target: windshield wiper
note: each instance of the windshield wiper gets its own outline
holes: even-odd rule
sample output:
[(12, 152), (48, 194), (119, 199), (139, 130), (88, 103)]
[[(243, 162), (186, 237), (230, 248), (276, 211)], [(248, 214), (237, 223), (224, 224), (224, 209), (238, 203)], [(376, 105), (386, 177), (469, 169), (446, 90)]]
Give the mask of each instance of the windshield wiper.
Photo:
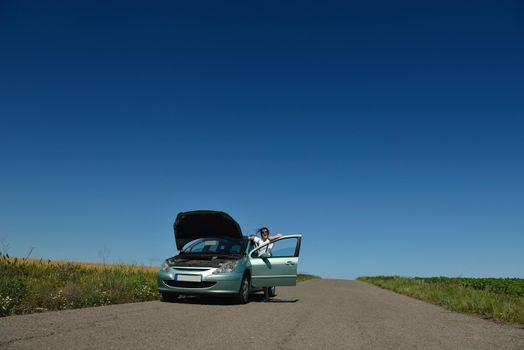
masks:
[(214, 256), (221, 257), (232, 258), (236, 258), (240, 256), (242, 254), (236, 253), (232, 253), (230, 254), (214, 254)]
[(229, 253), (231, 254), (223, 253), (182, 253), (179, 255), (181, 258), (188, 259), (197, 258), (214, 259), (212, 258), (218, 259), (216, 258), (223, 259), (237, 259), (242, 255), (239, 253)]

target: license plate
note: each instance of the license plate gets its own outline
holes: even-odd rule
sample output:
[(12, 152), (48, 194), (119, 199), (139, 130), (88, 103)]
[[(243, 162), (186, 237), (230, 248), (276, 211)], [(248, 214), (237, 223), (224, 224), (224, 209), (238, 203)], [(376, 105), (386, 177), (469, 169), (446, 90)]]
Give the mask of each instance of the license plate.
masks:
[(175, 280), (178, 281), (200, 282), (201, 282), (202, 278), (202, 276), (200, 275), (192, 275), (180, 274), (176, 274), (175, 276)]

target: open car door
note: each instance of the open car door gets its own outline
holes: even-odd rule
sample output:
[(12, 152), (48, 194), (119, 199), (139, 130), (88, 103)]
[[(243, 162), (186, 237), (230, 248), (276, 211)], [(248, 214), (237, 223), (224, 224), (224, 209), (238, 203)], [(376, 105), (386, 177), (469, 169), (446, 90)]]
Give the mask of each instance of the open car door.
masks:
[(287, 235), (271, 241), (267, 244), (263, 244), (253, 250), (249, 255), (252, 269), (251, 284), (255, 287), (288, 286), (296, 286), (297, 269), (302, 235)]

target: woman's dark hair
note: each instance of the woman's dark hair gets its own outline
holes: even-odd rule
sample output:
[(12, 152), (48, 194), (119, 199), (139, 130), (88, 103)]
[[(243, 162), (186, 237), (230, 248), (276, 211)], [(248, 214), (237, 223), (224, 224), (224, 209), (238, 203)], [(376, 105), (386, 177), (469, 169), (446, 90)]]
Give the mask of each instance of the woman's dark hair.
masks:
[(261, 231), (263, 230), (267, 230), (269, 236), (269, 232), (270, 232), (268, 228), (266, 227), (262, 227), (257, 230), (257, 231), (261, 236)]

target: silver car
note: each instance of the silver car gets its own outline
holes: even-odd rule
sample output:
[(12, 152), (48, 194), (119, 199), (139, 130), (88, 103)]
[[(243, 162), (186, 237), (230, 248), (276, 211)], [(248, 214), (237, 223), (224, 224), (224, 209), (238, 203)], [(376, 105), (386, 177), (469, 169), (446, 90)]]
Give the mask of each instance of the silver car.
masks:
[(274, 296), (276, 286), (295, 286), (301, 239), (302, 235), (287, 235), (271, 241), (273, 248), (269, 250), (267, 244), (257, 246), (243, 234), (237, 222), (225, 212), (204, 210), (179, 213), (174, 224), (174, 234), (179, 254), (167, 259), (163, 262), (157, 275), (158, 289), (164, 301), (175, 301), (179, 295), (227, 295), (235, 297), (239, 303), (248, 303), (250, 294), (259, 291), (264, 287), (270, 287), (270, 296)]

